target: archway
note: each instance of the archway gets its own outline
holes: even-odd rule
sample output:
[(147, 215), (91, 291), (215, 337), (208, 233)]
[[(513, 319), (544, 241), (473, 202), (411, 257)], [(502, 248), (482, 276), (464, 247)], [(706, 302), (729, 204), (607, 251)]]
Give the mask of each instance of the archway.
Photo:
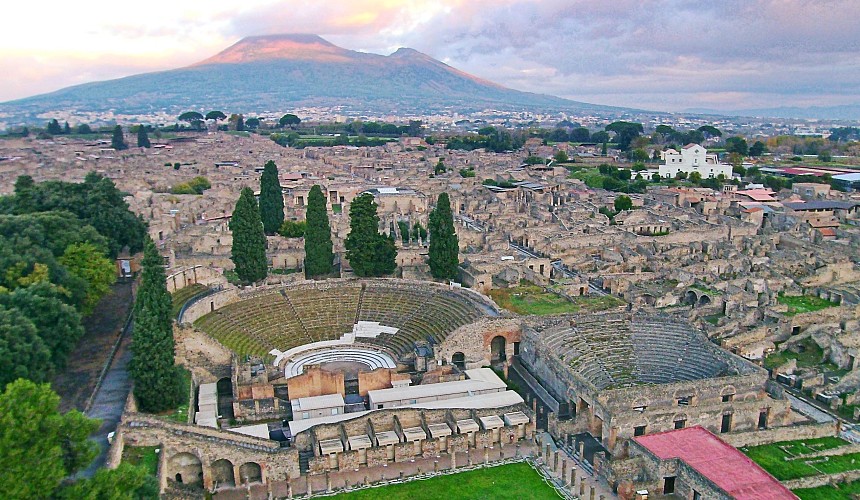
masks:
[(491, 357), (492, 362), (502, 361), (506, 360), (506, 338), (500, 335), (493, 338), (490, 343)]
[(212, 479), (216, 486), (235, 486), (234, 467), (230, 461), (225, 459), (220, 459), (213, 462), (211, 466), (212, 475)]
[(460, 352), (456, 352), (452, 355), (451, 362), (460, 369), (463, 370), (465, 369), (465, 357), (464, 353)]
[(698, 297), (697, 296), (695, 292), (691, 290), (689, 290), (685, 293), (683, 303), (687, 305), (695, 305), (697, 302)]
[(239, 471), (242, 485), (243, 484), (257, 483), (262, 482), (262, 472), (259, 464), (252, 462), (246, 462), (240, 466)]
[(711, 300), (709, 296), (704, 294), (703, 293), (700, 297), (698, 302), (700, 306), (704, 306), (710, 304)]
[(231, 419), (234, 417), (233, 408), (233, 391), (232, 382), (230, 378), (225, 377), (218, 380), (216, 385), (217, 389), (218, 413), (223, 418)]
[(201, 462), (199, 458), (192, 454), (187, 452), (182, 452), (171, 457), (168, 462), (168, 477), (172, 477), (177, 482), (187, 484), (198, 484), (202, 483), (203, 470)]

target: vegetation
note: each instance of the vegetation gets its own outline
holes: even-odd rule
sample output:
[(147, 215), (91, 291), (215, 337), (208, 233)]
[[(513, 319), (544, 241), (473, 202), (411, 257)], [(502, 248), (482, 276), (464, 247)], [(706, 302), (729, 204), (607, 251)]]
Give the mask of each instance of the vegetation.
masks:
[(122, 128), (120, 125), (116, 125), (113, 132), (111, 143), (111, 147), (118, 151), (128, 149), (128, 144), (125, 142)]
[(560, 295), (546, 291), (541, 286), (522, 281), (519, 286), (505, 289), (492, 289), (488, 293), (499, 306), (519, 314), (528, 315), (551, 315), (556, 314), (600, 311), (623, 305), (624, 301), (610, 295), (593, 297), (585, 296), (573, 297), (572, 301)]
[(395, 485), (369, 489), (337, 495), (335, 498), (346, 500), (367, 500), (381, 498), (392, 500), (404, 499), (415, 500), (433, 500), (450, 496), (456, 490), (456, 498), (460, 500), (499, 499), (558, 499), (558, 493), (535, 471), (527, 463), (516, 463), (440, 476), (425, 480), (418, 480)]
[(619, 195), (614, 201), (614, 207), (616, 212), (631, 210), (633, 208), (633, 204), (631, 198), (625, 195)]
[(178, 380), (178, 384), (182, 391), (182, 397), (179, 403), (176, 407), (160, 413), (158, 416), (179, 423), (187, 423), (189, 416), (189, 406), (190, 400), (188, 396), (191, 389), (192, 379), (190, 371), (182, 367), (177, 367)]
[(279, 183), (278, 172), (276, 164), (271, 160), (266, 162), (261, 178), (260, 188), (259, 205), (260, 216), (264, 229), (265, 234), (272, 235), (278, 231), (284, 221), (284, 205), (282, 189)]
[(511, 151), (520, 149), (523, 145), (525, 139), (522, 134), (513, 134), (507, 130), (490, 126), (479, 129), (477, 135), (454, 136), (448, 139), (447, 149), (472, 150), (484, 148), (489, 151), (498, 152)]
[(793, 316), (793, 315), (816, 311), (831, 307), (838, 307), (838, 304), (829, 301), (815, 296), (796, 296), (778, 295), (778, 303), (788, 306), (787, 316)]
[(396, 250), (393, 239), (378, 232), (379, 222), (376, 204), (373, 197), (370, 193), (364, 193), (354, 199), (350, 207), (350, 231), (346, 239), (346, 257), (356, 275), (362, 277), (387, 275), (393, 273), (396, 268)]
[(148, 473), (153, 476), (157, 475), (158, 457), (156, 450), (160, 448), (157, 446), (136, 446), (126, 445), (123, 449), (121, 463), (126, 463), (132, 465), (141, 467)]
[(775, 368), (783, 364), (792, 359), (796, 359), (798, 368), (804, 368), (818, 365), (822, 363), (824, 352), (810, 337), (798, 343), (799, 353), (789, 349), (775, 352), (765, 357), (764, 362), (765, 368)]
[(132, 346), (133, 356), (129, 365), (129, 372), (134, 382), (134, 394), (141, 410), (155, 413), (175, 408), (186, 396), (181, 385), (180, 369), (175, 365), (174, 352), (172, 301), (170, 294), (166, 291), (163, 260), (152, 240), (147, 239), (144, 251), (142, 278), (135, 301)]
[(267, 261), (265, 253), (266, 240), (257, 204), (252, 189), (245, 187), (241, 192), (230, 221), (229, 227), (233, 235), (231, 258), (235, 266), (235, 270), (241, 282), (247, 284), (259, 281), (267, 276)]
[(278, 234), (286, 238), (299, 238), (304, 237), (307, 227), (307, 221), (300, 221), (284, 220), (278, 232)]
[(740, 450), (768, 472), (781, 481), (821, 474), (827, 474), (860, 469), (860, 453), (811, 458), (796, 458), (799, 456), (836, 448), (850, 444), (838, 437), (825, 437), (815, 439), (790, 441), (774, 443), (758, 446), (741, 448)]
[(171, 190), (171, 194), (189, 194), (200, 195), (207, 189), (211, 188), (211, 183), (206, 177), (198, 176), (187, 182), (176, 184)]
[(99, 469), (92, 478), (79, 480), (68, 487), (60, 491), (58, 497), (63, 500), (92, 499), (140, 500), (158, 498), (158, 483), (156, 478), (149, 474), (145, 468), (122, 463), (115, 469)]
[(331, 229), (328, 218), (325, 199), (320, 186), (315, 184), (311, 189), (308, 196), (307, 221), (305, 233), (305, 271), (306, 277), (311, 278), (332, 274), (334, 257), (331, 235)]
[(827, 485), (811, 488), (797, 489), (792, 491), (802, 500), (854, 500), (860, 493), (860, 482), (854, 480), (853, 482), (843, 483), (836, 485)]
[(447, 192), (442, 192), (439, 196), (435, 207), (429, 215), (429, 231), (430, 235), (429, 256), (429, 263), (431, 274), (435, 279), (449, 281), (457, 278), (459, 261), (458, 257), (459, 249), (458, 237), (454, 229), (453, 217)]

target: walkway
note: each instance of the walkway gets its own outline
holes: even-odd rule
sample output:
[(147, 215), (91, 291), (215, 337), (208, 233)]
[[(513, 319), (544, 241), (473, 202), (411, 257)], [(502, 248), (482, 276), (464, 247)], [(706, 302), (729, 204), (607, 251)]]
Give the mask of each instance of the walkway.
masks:
[(121, 342), (115, 357), (97, 393), (91, 408), (87, 413), (88, 417), (102, 420), (102, 424), (98, 431), (89, 438), (99, 446), (99, 454), (89, 467), (77, 475), (90, 478), (105, 463), (109, 446), (107, 439), (108, 434), (115, 431), (120, 420), (129, 393), (131, 389), (131, 381), (127, 371), (127, 367), (132, 355), (130, 347), (132, 327), (129, 328)]

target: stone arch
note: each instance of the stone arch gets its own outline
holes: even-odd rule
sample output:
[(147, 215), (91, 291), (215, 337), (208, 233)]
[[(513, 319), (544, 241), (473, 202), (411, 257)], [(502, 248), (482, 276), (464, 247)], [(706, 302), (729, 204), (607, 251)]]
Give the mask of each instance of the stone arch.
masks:
[(228, 486), (232, 487), (236, 486), (233, 463), (226, 459), (219, 459), (211, 463), (211, 473), (213, 482), (216, 487), (224, 486)]
[(260, 465), (254, 462), (246, 462), (240, 466), (239, 471), (241, 483), (244, 484), (258, 483), (262, 482), (262, 469)]
[(695, 305), (698, 301), (698, 297), (694, 290), (687, 290), (684, 295), (683, 303), (687, 305)]
[(458, 352), (452, 353), (451, 361), (454, 365), (461, 369), (465, 369), (465, 356), (463, 352)]
[(648, 293), (641, 295), (641, 301), (645, 304), (649, 306), (654, 306), (656, 303), (656, 298), (651, 294), (646, 294)]
[(493, 337), (490, 343), (491, 362), (506, 361), (506, 345), (507, 341), (505, 337), (501, 335), (496, 335), (498, 336)]
[(721, 397), (722, 396), (735, 395), (737, 391), (736, 392), (736, 388), (732, 385), (727, 385), (722, 388), (720, 392)]
[(700, 306), (704, 306), (708, 305), (712, 302), (710, 297), (706, 294), (702, 294), (699, 298), (698, 303)]
[(197, 456), (189, 452), (181, 452), (173, 455), (168, 461), (168, 478), (184, 484), (202, 484), (203, 474), (202, 462)]

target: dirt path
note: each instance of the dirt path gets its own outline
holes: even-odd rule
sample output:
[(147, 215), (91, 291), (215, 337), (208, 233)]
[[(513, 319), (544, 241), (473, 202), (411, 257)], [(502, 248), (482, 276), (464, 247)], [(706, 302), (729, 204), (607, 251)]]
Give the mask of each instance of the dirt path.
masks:
[(52, 387), (61, 397), (60, 410), (64, 412), (74, 408), (83, 411), (96, 386), (97, 380), (123, 327), (132, 303), (132, 282), (124, 282), (113, 285), (111, 293), (104, 297), (97, 306), (93, 314), (84, 319), (85, 334), (70, 355), (66, 370), (55, 377), (52, 382)]

